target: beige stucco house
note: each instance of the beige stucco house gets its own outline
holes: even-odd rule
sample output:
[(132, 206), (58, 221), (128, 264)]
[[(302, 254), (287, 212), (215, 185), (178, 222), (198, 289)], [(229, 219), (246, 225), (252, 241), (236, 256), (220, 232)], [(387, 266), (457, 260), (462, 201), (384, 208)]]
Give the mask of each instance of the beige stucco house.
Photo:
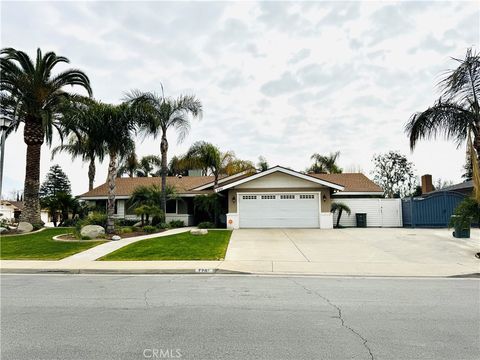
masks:
[[(252, 174), (242, 173), (220, 179), (216, 187), (214, 184), (214, 177), (208, 176), (167, 177), (167, 183), (176, 188), (178, 194), (176, 199), (168, 200), (166, 220), (182, 220), (187, 225), (193, 225), (195, 221), (194, 197), (207, 194), (218, 193), (224, 201), (225, 214), (223, 218), (228, 228), (326, 228), (333, 228), (333, 217), (330, 211), (332, 201), (338, 197), (363, 198), (382, 197), (383, 190), (361, 173), (337, 174), (304, 174), (280, 166), (276, 166), (265, 171)], [(136, 219), (133, 209), (128, 209), (128, 200), (136, 186), (160, 185), (160, 178), (118, 178), (116, 193), (116, 217)], [(82, 195), (79, 198), (90, 203), (104, 206), (107, 198), (107, 185), (104, 184)]]

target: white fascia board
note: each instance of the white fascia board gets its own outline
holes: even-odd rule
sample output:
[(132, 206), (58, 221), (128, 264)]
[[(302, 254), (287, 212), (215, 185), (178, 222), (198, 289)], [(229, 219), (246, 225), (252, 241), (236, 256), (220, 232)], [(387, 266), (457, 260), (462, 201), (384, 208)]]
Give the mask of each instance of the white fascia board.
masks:
[[(228, 176), (219, 180), (218, 179), (218, 184), (220, 184), (238, 177), (245, 175), (247, 172), (248, 171), (244, 171), (230, 176)], [(214, 186), (214, 181), (213, 181), (204, 185), (191, 189), (193, 191), (198, 191), (206, 189), (210, 187)]]
[[(88, 201), (103, 200), (108, 200), (108, 196), (103, 196), (87, 197), (83, 197), (81, 196), (77, 198), (80, 200)], [(193, 197), (201, 195), (205, 195), (203, 194), (197, 194), (185, 193), (181, 193), (176, 195), (178, 197)], [(118, 200), (125, 200), (130, 199), (131, 196), (127, 196), (123, 195), (124, 196), (115, 196), (115, 199)]]
[(315, 183), (335, 189), (340, 191), (345, 190), (343, 186), (326, 181), (304, 174), (288, 169), (278, 166), (272, 168), (267, 170), (239, 180), (235, 182), (229, 184), (223, 187), (218, 187), (213, 191), (219, 192), (239, 185), (248, 182), (252, 181), (259, 178), (276, 172), (280, 172)]
[[(82, 197), (84, 196), (79, 196), (78, 199), (87, 201), (90, 200), (92, 201), (97, 200), (108, 200), (108, 196), (90, 196)], [(131, 197), (129, 196), (115, 196), (116, 201), (117, 200), (128, 199)]]
[(335, 195), (333, 196), (344, 196), (361, 195), (382, 195), (385, 193), (383, 192), (338, 192), (333, 194)]

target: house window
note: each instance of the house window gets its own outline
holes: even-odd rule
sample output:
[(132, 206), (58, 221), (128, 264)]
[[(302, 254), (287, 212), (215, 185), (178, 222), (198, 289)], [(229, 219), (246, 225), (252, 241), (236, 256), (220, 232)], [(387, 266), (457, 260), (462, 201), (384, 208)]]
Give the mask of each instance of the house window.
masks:
[(295, 199), (295, 195), (289, 194), (287, 195), (280, 195), (280, 199)]
[(125, 206), (127, 208), (125, 209), (126, 215), (136, 215), (135, 212), (135, 206), (133, 205), (128, 204), (128, 201)]
[(178, 214), (188, 214), (188, 205), (186, 201), (182, 199), (179, 199), (177, 200)]
[(175, 214), (177, 213), (177, 207), (176, 200), (167, 200), (166, 207), (166, 213)]
[(244, 195), (243, 194), (242, 199), (247, 200), (253, 200), (257, 199), (257, 196), (255, 195)]
[(272, 199), (276, 199), (276, 196), (274, 195), (263, 195), (262, 194), (261, 199), (269, 199), (267, 200)]
[(300, 194), (300, 199), (313, 199), (316, 197), (312, 194), (302, 194), (301, 196)]

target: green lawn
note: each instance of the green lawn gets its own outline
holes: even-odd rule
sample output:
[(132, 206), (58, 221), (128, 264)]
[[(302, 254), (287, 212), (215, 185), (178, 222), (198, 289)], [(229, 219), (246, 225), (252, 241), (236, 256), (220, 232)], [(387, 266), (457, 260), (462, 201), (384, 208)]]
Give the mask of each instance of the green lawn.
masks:
[(0, 239), (0, 259), (7, 260), (19, 259), (42, 260), (58, 260), (103, 243), (103, 241), (87, 242), (65, 242), (52, 240), (52, 237), (58, 235), (67, 233), (73, 230), (66, 228), (52, 228), (35, 233), (23, 235), (2, 236)]
[(192, 235), (188, 232), (161, 237), (143, 240), (122, 248), (99, 259), (102, 260), (119, 261), (126, 260), (220, 260), (224, 258), (231, 234), (230, 230), (212, 230), (206, 235), (200, 235), (196, 236)]

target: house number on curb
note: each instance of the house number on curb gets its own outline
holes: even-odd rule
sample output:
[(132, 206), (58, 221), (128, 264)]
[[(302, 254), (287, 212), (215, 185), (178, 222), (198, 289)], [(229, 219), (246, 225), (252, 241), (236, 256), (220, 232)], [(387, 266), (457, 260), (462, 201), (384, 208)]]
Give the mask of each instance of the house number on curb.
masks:
[(200, 268), (199, 269), (195, 269), (195, 272), (198, 273), (213, 273), (214, 271), (214, 269)]

